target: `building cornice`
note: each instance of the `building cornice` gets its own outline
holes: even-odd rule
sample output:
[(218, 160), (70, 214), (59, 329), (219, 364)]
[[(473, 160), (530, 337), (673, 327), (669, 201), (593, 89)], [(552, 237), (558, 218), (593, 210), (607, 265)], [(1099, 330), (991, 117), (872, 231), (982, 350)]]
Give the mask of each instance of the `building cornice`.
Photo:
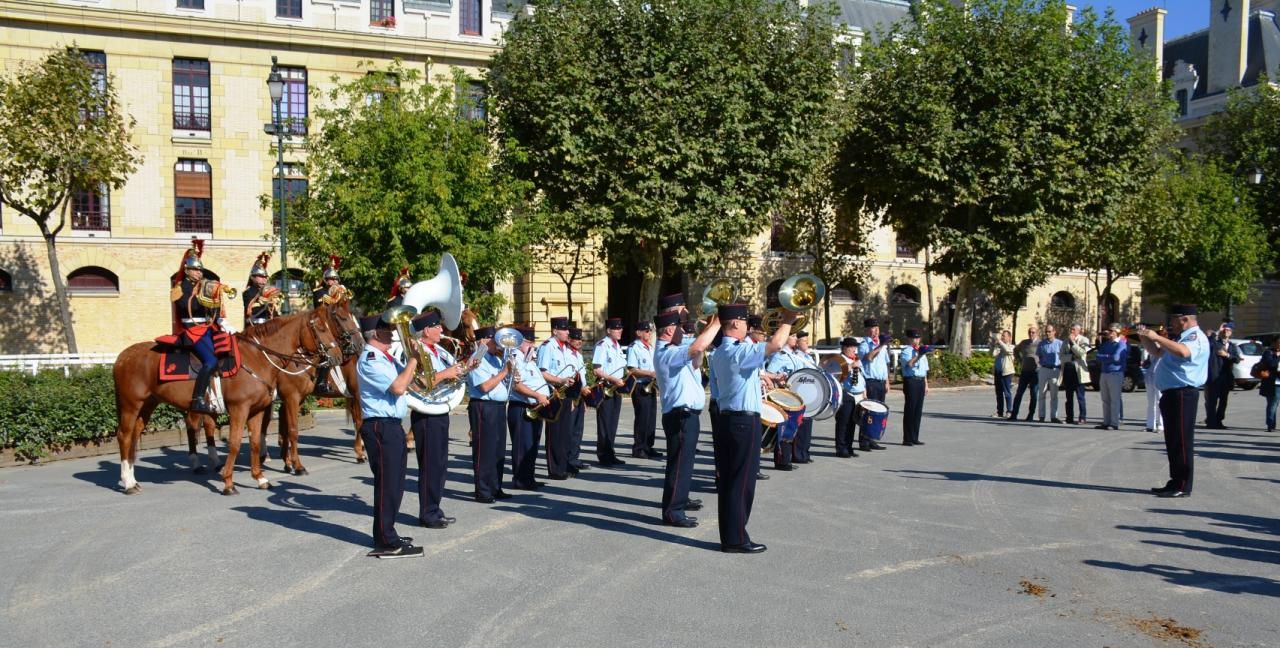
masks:
[(364, 55), (383, 57), (390, 55), (417, 58), (453, 59), (471, 61), (488, 61), (500, 48), (490, 44), (458, 42), (390, 34), (352, 32), (291, 25), (239, 21), (193, 16), (172, 15), (109, 9), (99, 7), (52, 4), (44, 0), (0, 0), (0, 22), (38, 25), (58, 31), (68, 28), (102, 32), (118, 32), (123, 36), (137, 35), (158, 36), (176, 40), (202, 40), (224, 43), (230, 41), (275, 47), (298, 48), (341, 49)]

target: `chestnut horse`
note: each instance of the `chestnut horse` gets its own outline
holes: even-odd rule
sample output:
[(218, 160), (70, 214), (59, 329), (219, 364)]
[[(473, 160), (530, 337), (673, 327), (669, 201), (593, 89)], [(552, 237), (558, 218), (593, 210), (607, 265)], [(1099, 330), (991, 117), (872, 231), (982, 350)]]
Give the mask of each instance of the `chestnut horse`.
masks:
[[(356, 463), (365, 463), (364, 445), (359, 433), (363, 418), (360, 410), (358, 394), (359, 390), (356, 374), (355, 360), (353, 360), (343, 367), (343, 371), (347, 378), (348, 389), (356, 396), (347, 400), (347, 410), (349, 418), (353, 421), (356, 431), (354, 445)], [(475, 346), (475, 331), (479, 326), (479, 319), (470, 309), (464, 309), (461, 315), (459, 325), (456, 329), (445, 331), (448, 336), (461, 341), (461, 345), (453, 344), (460, 347), (450, 351), (458, 361), (465, 361), (473, 351)], [(414, 441), (412, 430), (406, 430), (407, 448), (414, 449)]]
[[(346, 389), (339, 367), (327, 364), (322, 367), (290, 361), (280, 361), (280, 379), (277, 385), (277, 393), (281, 402), (282, 414), (279, 427), (279, 441), (285, 472), (301, 476), (307, 472), (297, 457), (298, 417), (302, 401), (314, 391), (316, 373), (323, 368), (331, 373), (329, 383), (334, 392), (318, 396), (344, 397)], [(323, 304), (314, 310), (319, 317), (327, 318), (330, 332), (336, 333), (336, 341), (344, 363), (362, 349), (362, 340), (357, 321), (351, 312), (349, 299), (343, 298), (331, 304)], [(188, 412), (185, 419), (189, 448), (189, 458), (194, 473), (203, 474), (205, 470), (197, 452), (196, 432), (203, 426), (210, 465), (215, 467), (219, 466), (213, 417), (207, 415)], [(260, 425), (262, 442), (260, 450), (261, 461), (265, 464), (269, 457), (267, 450), (270, 425), (275, 407), (270, 407), (263, 414)]]
[[(222, 391), (230, 421), (228, 456), (221, 472), (224, 496), (238, 493), (233, 482), (234, 463), (244, 431), (250, 422), (257, 423), (265, 409), (270, 407), (279, 372), (268, 358), (289, 359), (316, 364), (336, 350), (336, 343), (329, 322), (309, 311), (252, 326), (237, 336), (241, 358), (241, 368), (234, 376), (221, 380)], [(158, 369), (160, 357), (152, 340), (132, 345), (120, 353), (113, 368), (118, 419), (117, 436), (121, 460), (121, 483), (126, 495), (138, 494), (141, 489), (134, 476), (139, 438), (156, 407), (162, 402), (184, 410), (189, 406), (192, 386), (190, 381), (160, 382)], [(258, 455), (260, 436), (251, 432), (251, 472), (261, 489), (270, 487), (269, 481), (263, 476)], [(248, 428), (257, 431), (258, 425)]]

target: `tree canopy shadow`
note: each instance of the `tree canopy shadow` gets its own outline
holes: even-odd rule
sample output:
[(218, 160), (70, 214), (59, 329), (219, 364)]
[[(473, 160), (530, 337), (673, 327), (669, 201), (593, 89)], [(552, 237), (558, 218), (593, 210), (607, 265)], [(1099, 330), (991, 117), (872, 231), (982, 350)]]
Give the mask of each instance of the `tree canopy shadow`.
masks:
[(1145, 573), (1157, 576), (1171, 584), (1202, 589), (1208, 589), (1231, 594), (1255, 594), (1273, 597), (1280, 597), (1280, 581), (1272, 578), (1213, 572), (1150, 563), (1143, 565), (1129, 564), (1120, 562), (1089, 559), (1082, 562), (1087, 565), (1138, 573)]

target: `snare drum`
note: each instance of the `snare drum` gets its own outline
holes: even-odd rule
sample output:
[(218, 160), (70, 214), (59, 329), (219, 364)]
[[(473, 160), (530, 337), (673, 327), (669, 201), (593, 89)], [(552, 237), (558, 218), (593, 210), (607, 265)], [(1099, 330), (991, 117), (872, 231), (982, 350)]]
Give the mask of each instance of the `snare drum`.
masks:
[(873, 440), (878, 441), (882, 438), (887, 428), (889, 409), (883, 402), (869, 399), (862, 399), (858, 405), (861, 409), (860, 419), (864, 435)]
[(761, 444), (761, 449), (765, 451), (772, 450), (780, 425), (785, 425), (787, 418), (787, 413), (779, 406), (770, 401), (764, 400), (761, 407), (761, 423), (764, 428)]

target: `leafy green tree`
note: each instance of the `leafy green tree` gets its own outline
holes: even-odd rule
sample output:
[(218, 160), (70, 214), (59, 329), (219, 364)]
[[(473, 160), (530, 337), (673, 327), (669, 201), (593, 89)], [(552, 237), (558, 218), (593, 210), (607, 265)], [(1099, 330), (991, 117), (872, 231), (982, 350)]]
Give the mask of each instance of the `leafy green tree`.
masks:
[(70, 199), (78, 190), (120, 189), (141, 160), (129, 137), (135, 121), (122, 111), (112, 77), (94, 73), (77, 49), (54, 49), (37, 64), (24, 65), (12, 76), (0, 77), (0, 201), (35, 221), (44, 240), (68, 351), (74, 353), (78, 351), (65, 283), (57, 257), (56, 238), (66, 225)]
[(1233, 171), (1239, 176), (1248, 178), (1258, 172), (1262, 173), (1258, 184), (1251, 187), (1248, 195), (1253, 203), (1259, 222), (1268, 230), (1269, 238), (1273, 246), (1280, 246), (1280, 87), (1261, 81), (1258, 86), (1230, 91), (1225, 109), (1209, 118), (1198, 137), (1203, 151), (1219, 160), (1222, 167)]
[(1260, 280), (1275, 260), (1275, 255), (1268, 243), (1266, 229), (1257, 221), (1252, 202), (1244, 198), (1248, 191), (1244, 180), (1218, 167), (1213, 161), (1201, 162), (1193, 158), (1185, 163), (1177, 174), (1170, 176), (1169, 198), (1174, 209), (1152, 235), (1159, 236), (1168, 228), (1183, 228), (1184, 249), (1160, 257), (1146, 277), (1146, 290), (1163, 296), (1168, 303), (1197, 303), (1202, 309), (1217, 310), (1224, 309), (1230, 299), (1238, 303), (1248, 300), (1250, 285)]
[(922, 0), (913, 5), (913, 24), (895, 26), (892, 35), (866, 47), (852, 76), (850, 127), (837, 160), (835, 183), (851, 205), (860, 205), (893, 227), (900, 242), (918, 249), (933, 246), (932, 269), (957, 280), (957, 305), (950, 340), (954, 350), (968, 356), (977, 290), (993, 295), (1021, 295), (1073, 260), (1065, 258), (1066, 242), (1109, 217), (1117, 203), (1138, 192), (1154, 176), (1161, 149), (1174, 137), (1171, 106), (1148, 62), (1128, 51), (1126, 33), (1113, 21), (1086, 10), (1068, 27), (1068, 13), (1062, 0), (970, 0), (962, 10), (947, 0)]
[(823, 152), (821, 119), (834, 106), (838, 57), (841, 49), (830, 9), (811, 6), (806, 12), (793, 0), (547, 0), (530, 16), (519, 16), (508, 29), (503, 50), (494, 57), (489, 78), (507, 165), (517, 176), (533, 182), (550, 209), (574, 215), (597, 238), (615, 271), (630, 263), (643, 270), (640, 317), (653, 315), (667, 257), (682, 268), (698, 269), (765, 227), (770, 213)]
[(335, 77), (332, 89), (318, 95), (325, 103), (314, 111), (315, 121), (306, 145), (309, 182), (308, 195), (296, 201), (289, 226), (290, 244), (316, 269), (322, 268), (330, 253), (343, 256), (342, 279), (367, 311), (380, 310), (400, 267), (408, 266), (416, 282), (435, 275), (441, 253), (450, 252), (468, 276), (465, 286), (468, 305), (490, 320), (503, 300), (492, 291), (493, 282), (519, 272), (529, 264), (523, 245), (529, 240), (534, 219), (525, 218), (522, 198), (527, 186), (495, 168), (494, 147), (484, 120), (468, 116), (477, 107), (466, 105), (461, 75), (428, 82), (420, 73), (397, 64), (342, 84)]

